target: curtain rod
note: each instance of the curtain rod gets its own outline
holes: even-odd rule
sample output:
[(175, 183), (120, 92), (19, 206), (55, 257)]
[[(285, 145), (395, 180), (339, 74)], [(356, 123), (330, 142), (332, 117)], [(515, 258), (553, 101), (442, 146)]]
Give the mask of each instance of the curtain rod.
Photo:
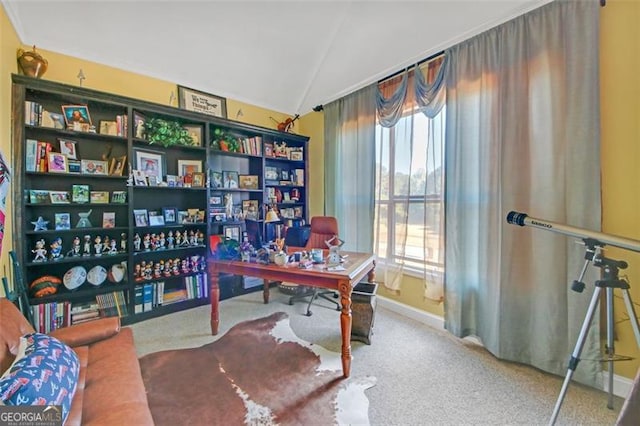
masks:
[(399, 75), (405, 71), (407, 69), (414, 66), (414, 65), (418, 65), (419, 66), (436, 58), (444, 54), (444, 50), (434, 54), (410, 66), (406, 67), (403, 69), (393, 73), (377, 81), (378, 84), (393, 78)]

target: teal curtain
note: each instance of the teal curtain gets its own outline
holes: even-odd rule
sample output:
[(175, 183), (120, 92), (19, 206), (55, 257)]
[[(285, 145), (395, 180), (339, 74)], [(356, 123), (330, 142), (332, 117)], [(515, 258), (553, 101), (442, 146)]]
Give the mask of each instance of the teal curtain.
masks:
[(376, 85), (372, 85), (324, 106), (325, 134), (325, 214), (337, 217), (341, 238), (345, 241), (344, 250), (372, 252), (373, 248), (375, 133), (376, 107)]
[[(448, 51), (446, 149), (446, 238), (445, 327), (457, 336), (475, 335), (497, 357), (528, 364), (549, 372), (564, 375), (584, 319), (598, 273), (597, 268), (589, 268), (587, 278), (588, 290), (581, 293), (570, 291), (570, 284), (577, 276), (583, 263), (584, 247), (571, 238), (529, 227), (522, 228), (507, 224), (505, 218), (510, 210), (522, 211), (539, 218), (597, 231), (601, 222), (599, 78), (599, 3), (594, 1), (555, 1), (449, 49)], [(582, 360), (573, 377), (595, 386), (600, 366), (596, 359), (599, 355), (598, 319), (597, 314), (582, 352)]]

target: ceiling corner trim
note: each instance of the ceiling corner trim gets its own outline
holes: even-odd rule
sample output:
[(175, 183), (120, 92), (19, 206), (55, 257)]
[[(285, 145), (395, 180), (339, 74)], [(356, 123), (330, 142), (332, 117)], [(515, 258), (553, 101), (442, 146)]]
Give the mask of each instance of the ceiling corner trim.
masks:
[(24, 29), (12, 4), (12, 3), (7, 0), (0, 0), (0, 3), (3, 7), (13, 27), (16, 32), (21, 43), (25, 45), (25, 41), (27, 38)]

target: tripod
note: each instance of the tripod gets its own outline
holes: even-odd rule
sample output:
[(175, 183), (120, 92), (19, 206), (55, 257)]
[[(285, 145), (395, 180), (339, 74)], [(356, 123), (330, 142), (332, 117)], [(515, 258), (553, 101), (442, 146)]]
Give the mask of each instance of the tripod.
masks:
[(601, 255), (601, 249), (605, 244), (587, 237), (584, 241), (586, 248), (585, 261), (578, 280), (573, 282), (571, 288), (577, 292), (582, 292), (586, 286), (582, 281), (590, 261), (595, 266), (601, 268), (603, 279), (595, 281), (595, 288), (575, 347), (572, 353), (566, 375), (549, 424), (554, 425), (558, 415), (573, 374), (580, 360), (580, 356), (594, 315), (598, 305), (601, 291), (605, 288), (606, 304), (607, 342), (605, 349), (606, 360), (608, 364), (608, 400), (607, 407), (613, 410), (613, 362), (631, 358), (616, 356), (614, 345), (613, 290), (617, 288), (622, 290), (626, 307), (639, 349), (640, 347), (640, 329), (629, 292), (630, 285), (624, 280), (619, 279), (618, 274), (619, 269), (624, 269), (628, 266), (626, 262), (610, 259)]

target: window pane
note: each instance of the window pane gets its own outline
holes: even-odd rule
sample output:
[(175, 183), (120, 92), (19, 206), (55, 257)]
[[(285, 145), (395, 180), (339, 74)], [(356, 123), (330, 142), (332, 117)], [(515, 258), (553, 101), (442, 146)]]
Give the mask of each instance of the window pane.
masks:
[(388, 230), (388, 206), (385, 204), (376, 204), (375, 213), (375, 221), (374, 223), (376, 228), (374, 234), (374, 246), (376, 249), (376, 255), (381, 258), (386, 258), (388, 254), (388, 243), (389, 239)]

